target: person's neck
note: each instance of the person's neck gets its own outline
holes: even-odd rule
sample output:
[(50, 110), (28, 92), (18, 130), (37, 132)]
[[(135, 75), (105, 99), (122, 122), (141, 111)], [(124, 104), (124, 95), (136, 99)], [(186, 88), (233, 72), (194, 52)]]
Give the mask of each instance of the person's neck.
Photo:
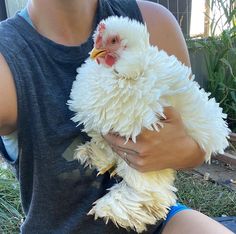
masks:
[(69, 46), (73, 46), (78, 45), (86, 41), (90, 34), (92, 29), (93, 24), (93, 20), (95, 16), (97, 4), (98, 0), (30, 0), (28, 3), (28, 9), (30, 17), (37, 31), (44, 36), (52, 40), (57, 43)]

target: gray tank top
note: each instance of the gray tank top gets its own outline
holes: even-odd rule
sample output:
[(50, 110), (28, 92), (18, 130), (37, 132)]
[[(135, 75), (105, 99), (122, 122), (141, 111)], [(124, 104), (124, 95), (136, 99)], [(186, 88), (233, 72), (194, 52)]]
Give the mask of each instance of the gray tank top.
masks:
[[(27, 22), (17, 14), (16, 16), (0, 23), (0, 52), (5, 58), (13, 75), (17, 91), (18, 111), (18, 140), (19, 156), (15, 161), (11, 161), (0, 137), (0, 152), (15, 167), (20, 186), (21, 199), (26, 218), (21, 228), (21, 233), (26, 234), (80, 234), (128, 233), (123, 228), (118, 229), (110, 221), (106, 226), (103, 220), (99, 219), (95, 222), (93, 217), (87, 215), (93, 202), (106, 193), (106, 189), (116, 181), (111, 180), (107, 174), (103, 176), (96, 176), (96, 172), (88, 168), (83, 168), (77, 161), (73, 160), (74, 151), (77, 145), (86, 141), (88, 137), (81, 132), (81, 128), (75, 126), (71, 119), (73, 115), (66, 104), (68, 99), (73, 81), (76, 75), (76, 68), (80, 66), (88, 56), (89, 51), (93, 48), (92, 34), (86, 42), (78, 46), (70, 47), (58, 44), (42, 36)], [(94, 29), (100, 20), (111, 15), (121, 15), (136, 19), (142, 22), (142, 17), (135, 0), (100, 0), (97, 9), (97, 13), (94, 22)], [(149, 229), (147, 233), (154, 233), (158, 225)]]
[[(0, 137), (3, 139), (1, 139), (3, 143), (7, 153), (10, 159), (10, 160), (14, 161), (17, 159), (19, 152), (18, 145), (18, 141), (17, 130), (8, 135), (2, 136)], [(29, 16), (27, 8), (25, 8), (19, 12), (18, 15), (22, 17), (33, 27), (35, 27), (34, 26)]]

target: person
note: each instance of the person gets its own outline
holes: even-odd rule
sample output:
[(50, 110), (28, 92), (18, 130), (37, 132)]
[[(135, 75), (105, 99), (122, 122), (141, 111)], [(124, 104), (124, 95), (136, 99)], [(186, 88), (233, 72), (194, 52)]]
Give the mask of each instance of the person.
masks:
[[(71, 120), (73, 113), (69, 111), (67, 104), (72, 84), (76, 74), (76, 69), (84, 62), (93, 46), (92, 35), (93, 31), (100, 20), (111, 15), (124, 15), (146, 23), (149, 31), (151, 43), (175, 56), (186, 65), (191, 66), (185, 42), (179, 26), (170, 12), (158, 4), (145, 1), (125, 0), (75, 0), (71, 1), (61, 0), (29, 0), (26, 8), (12, 18), (0, 23), (0, 119), (1, 151), (4, 156), (15, 168), (20, 187), (22, 206), (26, 216), (21, 228), (22, 234), (33, 233), (41, 234), (50, 233), (128, 233), (123, 228), (118, 228), (111, 222), (106, 223), (102, 220), (86, 215), (94, 201), (103, 195), (113, 182), (107, 174), (96, 177), (96, 172), (89, 168), (85, 168), (73, 159), (73, 153), (77, 145), (89, 139)], [(186, 134), (180, 115), (174, 108), (170, 107), (165, 109), (166, 120), (163, 120), (164, 128), (159, 132), (144, 130), (137, 139), (136, 145), (131, 142), (124, 145), (124, 139), (118, 136), (109, 134), (104, 137), (117, 153), (129, 163), (131, 167), (143, 172), (168, 168), (181, 169), (192, 168), (201, 164), (204, 160), (204, 153), (195, 141)], [(147, 233), (219, 233), (232, 233), (221, 225), (203, 214), (180, 205), (172, 207), (166, 222), (161, 221), (148, 229)]]

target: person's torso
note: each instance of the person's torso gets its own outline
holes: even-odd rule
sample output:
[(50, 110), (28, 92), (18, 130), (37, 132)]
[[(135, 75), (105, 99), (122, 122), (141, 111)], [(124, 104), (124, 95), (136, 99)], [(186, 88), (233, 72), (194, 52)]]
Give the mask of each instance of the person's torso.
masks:
[[(110, 221), (107, 226), (101, 218), (94, 222), (94, 217), (86, 215), (91, 207), (93, 202), (103, 195), (114, 181), (110, 180), (109, 175), (96, 176), (96, 171), (89, 168), (85, 168), (73, 159), (74, 151), (78, 145), (88, 140), (87, 136), (81, 132), (81, 127), (77, 127), (71, 120), (73, 113), (69, 111), (67, 103), (72, 85), (76, 75), (76, 69), (84, 62), (93, 46), (92, 33), (85, 43), (79, 46), (70, 47), (57, 44), (41, 35), (26, 21), (21, 16), (17, 15), (15, 17), (0, 24), (0, 46), (0, 50), (7, 62), (13, 75), (17, 90), (18, 112), (18, 134), (19, 156), (13, 164), (15, 166), (21, 189), (21, 198), (26, 217), (21, 229), (22, 233), (33, 233), (37, 234), (54, 233), (84, 233), (127, 233), (123, 228), (118, 229)], [(94, 22), (94, 28), (101, 19), (113, 15), (124, 15), (142, 21), (141, 14), (135, 1), (131, 0), (100, 0), (97, 10), (97, 16)]]

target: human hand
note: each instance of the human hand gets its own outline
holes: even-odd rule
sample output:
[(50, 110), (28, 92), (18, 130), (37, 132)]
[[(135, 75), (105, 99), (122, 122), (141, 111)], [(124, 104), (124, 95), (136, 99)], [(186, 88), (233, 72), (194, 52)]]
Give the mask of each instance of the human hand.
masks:
[(108, 134), (104, 136), (105, 139), (117, 154), (123, 158), (130, 166), (141, 172), (154, 171), (169, 168), (178, 169), (191, 168), (201, 164), (204, 160), (204, 153), (193, 139), (186, 133), (180, 114), (172, 107), (165, 107), (164, 112), (166, 119), (161, 121), (163, 125), (159, 132), (144, 129), (138, 137), (135, 144), (131, 139), (126, 143), (125, 138), (112, 134)]

